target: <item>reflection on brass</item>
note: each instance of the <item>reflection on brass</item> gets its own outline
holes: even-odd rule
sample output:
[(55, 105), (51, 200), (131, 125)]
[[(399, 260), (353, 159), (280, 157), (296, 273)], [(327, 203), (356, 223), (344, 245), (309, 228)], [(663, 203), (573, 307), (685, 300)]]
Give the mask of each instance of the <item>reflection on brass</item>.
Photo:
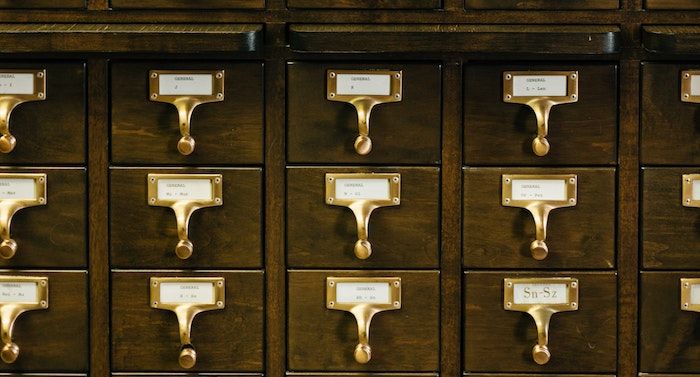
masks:
[[(402, 71), (378, 70), (327, 70), (327, 100), (345, 102), (352, 104), (356, 109), (358, 117), (358, 126), (359, 134), (354, 143), (355, 151), (360, 155), (366, 155), (370, 153), (372, 149), (372, 142), (369, 136), (370, 126), (370, 117), (372, 109), (377, 105), (384, 103), (399, 102), (402, 100)], [(388, 95), (360, 94), (353, 94), (349, 95), (338, 93), (337, 86), (337, 75), (383, 75), (390, 76), (390, 90)]]
[(14, 297), (12, 299), (0, 297), (0, 316), (3, 347), (0, 353), (0, 357), (4, 363), (9, 364), (15, 362), (19, 355), (20, 350), (18, 345), (13, 342), (13, 330), (16, 319), (23, 313), (27, 311), (47, 309), (49, 305), (48, 296), (48, 277), (10, 276), (0, 276), (0, 285), (4, 284), (21, 283), (33, 283), (36, 288), (36, 299), (24, 301), (18, 298)]
[[(361, 364), (367, 364), (371, 359), (372, 350), (369, 341), (371, 320), (375, 314), (383, 311), (396, 310), (401, 308), (401, 278), (395, 277), (327, 277), (326, 282), (326, 309), (348, 311), (355, 317), (358, 328), (358, 343), (354, 351), (354, 357), (356, 361)], [(343, 283), (374, 283), (387, 284), (389, 295), (387, 302), (363, 302), (356, 300), (349, 302), (339, 301), (337, 286)]]
[[(373, 173), (365, 174), (361, 173), (355, 174), (351, 173), (343, 174), (337, 174), (327, 173), (325, 177), (326, 185), (326, 203), (329, 205), (344, 206), (351, 209), (356, 219), (357, 229), (357, 240), (354, 247), (354, 252), (357, 258), (362, 259), (367, 259), (371, 255), (372, 249), (371, 244), (368, 239), (369, 235), (369, 220), (372, 213), (377, 208), (389, 206), (396, 206), (400, 204), (400, 188), (401, 176), (397, 173)], [(336, 183), (338, 179), (369, 179), (384, 180), (388, 181), (388, 195), (384, 198), (365, 198), (361, 197), (351, 198), (343, 198), (336, 194)]]
[[(532, 353), (533, 359), (538, 365), (543, 365), (549, 362), (551, 355), (548, 346), (549, 328), (550, 320), (553, 314), (560, 312), (571, 311), (575, 311), (579, 309), (578, 290), (579, 286), (577, 278), (504, 278), (504, 309), (510, 311), (526, 312), (532, 317), (536, 324), (538, 336), (538, 342), (533, 348)], [(514, 287), (521, 284), (543, 284), (547, 285), (558, 284), (565, 284), (569, 299), (562, 303), (554, 303), (536, 302), (536, 299), (532, 299), (533, 303), (518, 303), (519, 300), (514, 296)]]
[[(169, 277), (157, 278), (159, 277), (150, 277), (150, 306), (153, 308), (173, 311), (177, 315), (181, 346), (180, 348), (179, 363), (182, 368), (189, 369), (193, 367), (196, 363), (197, 354), (191, 340), (191, 329), (193, 320), (196, 315), (202, 312), (214, 310), (224, 309), (225, 305), (225, 279), (222, 277), (183, 278)], [(186, 297), (180, 302), (172, 303), (174, 302), (163, 303), (161, 299), (161, 283), (178, 283), (182, 284), (195, 283), (211, 283), (213, 291), (213, 301), (205, 303), (196, 303), (188, 302)]]
[[(686, 311), (696, 312), (700, 312), (700, 300), (692, 300), (692, 294), (693, 286), (697, 286), (700, 285), (700, 278), (681, 278), (680, 281), (681, 291), (680, 300), (681, 310)], [(700, 286), (696, 289), (700, 290)]]
[[(502, 175), (502, 206), (525, 208), (532, 214), (535, 223), (536, 231), (536, 239), (531, 243), (530, 248), (533, 258), (537, 260), (543, 260), (548, 256), (549, 250), (545, 242), (547, 235), (547, 225), (549, 213), (554, 209), (559, 208), (576, 206), (577, 200), (577, 176), (572, 174), (567, 175)], [(513, 197), (513, 187), (512, 182), (516, 180), (565, 180), (566, 196), (565, 200), (540, 200), (536, 199), (520, 200)]]
[[(193, 111), (200, 104), (215, 102), (219, 102), (224, 100), (224, 76), (225, 72), (222, 70), (200, 71), (164, 70), (152, 70), (149, 72), (150, 82), (150, 100), (153, 101), (173, 104), (177, 109), (179, 117), (179, 126), (182, 138), (178, 141), (177, 148), (182, 155), (188, 155), (194, 152), (195, 145), (195, 141), (190, 132), (191, 128), (191, 119)], [(164, 74), (174, 74), (183, 75), (204, 74), (212, 76), (212, 93), (208, 95), (160, 95), (159, 76)]]
[[(695, 96), (692, 92), (691, 84), (693, 76), (699, 76), (700, 74), (700, 70), (686, 70), (681, 73), (681, 102), (700, 103), (700, 95), (695, 93)], [(695, 79), (700, 80), (700, 77), (698, 77)]]
[(34, 89), (32, 94), (0, 94), (0, 135), (0, 153), (10, 153), (16, 147), (16, 138), (10, 133), (10, 116), (15, 107), (25, 102), (38, 101), (42, 101), (46, 99), (46, 70), (7, 70), (3, 69), (0, 74), (29, 74), (33, 75), (34, 81)]
[[(171, 207), (176, 216), (178, 237), (179, 241), (175, 250), (177, 256), (181, 259), (187, 259), (193, 254), (193, 244), (189, 239), (189, 222), (192, 214), (198, 209), (223, 205), (223, 190), (222, 175), (218, 174), (148, 174), (147, 180), (148, 188), (147, 201), (150, 206)], [(200, 180), (205, 179), (210, 180), (212, 189), (211, 195), (210, 199), (167, 199), (159, 198), (158, 191), (158, 181), (162, 179), (191, 180)]]
[(22, 179), (33, 180), (34, 194), (34, 198), (22, 198), (18, 199), (4, 198), (0, 194), (0, 236), (3, 240), (0, 244), (0, 258), (5, 259), (9, 259), (13, 257), (17, 251), (18, 245), (16, 241), (11, 238), (10, 228), (13, 217), (18, 211), (24, 208), (43, 205), (47, 204), (46, 191), (46, 174), (29, 174), (25, 173), (11, 174), (0, 173), (0, 180), (9, 179)]
[[(690, 207), (700, 207), (700, 199), (695, 199), (693, 195), (693, 183), (696, 181), (700, 181), (700, 174), (686, 174), (682, 176), (682, 202), (683, 206)], [(697, 183), (700, 184), (700, 182)]]
[[(537, 136), (533, 139), (532, 146), (533, 152), (538, 156), (543, 156), (547, 155), (550, 149), (550, 145), (547, 139), (549, 124), (549, 117), (551, 109), (554, 105), (573, 103), (578, 101), (578, 71), (514, 71), (512, 72), (504, 72), (503, 76), (504, 80), (503, 96), (505, 102), (510, 103), (524, 104), (530, 107), (535, 113), (537, 121)], [(567, 76), (567, 94), (564, 96), (515, 96), (513, 92), (513, 77), (520, 76)]]

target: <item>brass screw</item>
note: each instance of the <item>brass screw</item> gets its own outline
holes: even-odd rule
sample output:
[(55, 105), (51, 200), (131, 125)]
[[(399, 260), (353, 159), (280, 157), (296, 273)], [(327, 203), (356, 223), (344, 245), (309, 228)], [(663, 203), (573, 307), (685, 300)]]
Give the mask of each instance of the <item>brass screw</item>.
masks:
[(336, 73), (334, 72), (330, 72), (329, 75), (330, 78), (334, 78), (336, 77)]
[(330, 182), (333, 182), (334, 180), (334, 178), (332, 177), (328, 177), (328, 181)]
[(577, 95), (576, 94), (572, 94), (571, 97), (573, 99), (577, 99)]
[(572, 282), (571, 285), (572, 288), (576, 288), (577, 287), (577, 283), (576, 282)]
[(334, 199), (331, 197), (330, 197), (327, 199), (328, 203), (332, 203)]
[(328, 283), (330, 287), (332, 287), (336, 284), (335, 283), (334, 281), (329, 281), (329, 283)]
[(150, 177), (150, 182), (155, 183), (156, 180), (153, 176), (151, 179)]
[(396, 99), (400, 99), (401, 98), (401, 94), (397, 94), (399, 93), (395, 94), (395, 97)]
[(222, 281), (218, 281), (217, 284), (217, 286), (221, 287), (222, 285), (223, 287), (223, 282)]
[(392, 180), (393, 182), (397, 183), (399, 182), (399, 178), (397, 177), (393, 177)]
[(158, 282), (154, 281), (153, 284), (154, 287), (158, 286)]
[(45, 179), (43, 178), (45, 177), (40, 177), (39, 180), (39, 182), (43, 183)]
[(690, 97), (691, 96), (687, 93), (683, 93), (685, 94), (683, 95), (686, 99)]
[(43, 92), (39, 92), (37, 96), (39, 97), (37, 98), (43, 99), (45, 96)]
[(158, 302), (153, 302), (153, 306), (157, 306), (156, 307), (158, 306)]
[(513, 95), (508, 94), (507, 96), (506, 94), (506, 100), (511, 100), (512, 96)]
[(223, 93), (217, 93), (216, 97), (218, 98), (216, 99), (223, 99), (224, 96)]
[(684, 288), (688, 288), (689, 287), (689, 283), (685, 282), (687, 283), (684, 283)]
[(507, 74), (506, 76), (506, 80), (510, 80), (512, 79), (512, 75), (511, 74)]
[(569, 201), (569, 202), (573, 204), (577, 201), (573, 198), (570, 198)]
[(571, 77), (571, 79), (576, 79), (577, 75), (576, 74), (572, 74)]
[(330, 301), (328, 304), (328, 306), (332, 307), (336, 304), (332, 301)]
[(46, 286), (46, 281), (42, 280), (40, 283), (41, 286)]
[(572, 184), (576, 183), (576, 179), (574, 178), (570, 178), (570, 183)]
[(38, 78), (42, 78), (44, 77), (44, 73), (42, 72), (38, 72), (37, 75)]
[(686, 310), (689, 306), (689, 304), (688, 303), (684, 303), (683, 306)]
[(401, 78), (401, 74), (400, 73), (396, 73), (395, 76), (396, 80), (397, 79)]
[(401, 201), (400, 200), (398, 197), (394, 197), (396, 198), (393, 198), (393, 202), (397, 204)]
[(512, 287), (513, 285), (513, 283), (512, 282), (508, 282), (507, 285), (508, 287)]
[(576, 302), (572, 302), (571, 305), (572, 308), (576, 308), (577, 307), (577, 303)]
[(684, 201), (689, 204), (690, 202), (691, 204), (691, 199), (689, 198)]
[(400, 302), (396, 301), (392, 304), (396, 307), (399, 307), (400, 306)]
[(223, 307), (223, 302), (221, 301), (217, 301), (217, 303), (216, 303), (218, 307)]
[(506, 178), (505, 181), (508, 185), (509, 184), (511, 183), (511, 179), (510, 178)]
[(511, 302), (507, 302), (506, 305), (508, 308), (512, 307), (512, 303)]
[(45, 202), (45, 198), (44, 197), (40, 197), (39, 200), (40, 203), (44, 203)]
[(221, 203), (221, 198), (217, 198), (219, 197), (215, 198), (215, 203)]
[(396, 287), (399, 287), (400, 286), (400, 282), (398, 281), (394, 281), (393, 285)]
[(151, 198), (150, 201), (151, 203), (155, 203), (156, 202), (156, 198)]
[(329, 96), (331, 98), (333, 98), (337, 95), (334, 93), (330, 93)]
[(221, 182), (221, 178), (215, 178), (215, 183), (220, 183)]
[(223, 76), (223, 72), (217, 72), (216, 77), (217, 79), (221, 79)]
[(511, 199), (509, 198), (507, 198), (503, 201), (507, 204), (510, 203)]
[(685, 80), (686, 79), (690, 78), (690, 74), (689, 73), (685, 73), (684, 76)]
[(158, 76), (158, 74), (154, 72), (152, 73), (151, 74), (151, 78), (157, 78)]
[(46, 307), (47, 306), (47, 302), (44, 300), (43, 299), (40, 303), (40, 304), (42, 307)]
[(158, 94), (154, 93), (151, 94), (151, 99), (156, 99), (158, 96)]

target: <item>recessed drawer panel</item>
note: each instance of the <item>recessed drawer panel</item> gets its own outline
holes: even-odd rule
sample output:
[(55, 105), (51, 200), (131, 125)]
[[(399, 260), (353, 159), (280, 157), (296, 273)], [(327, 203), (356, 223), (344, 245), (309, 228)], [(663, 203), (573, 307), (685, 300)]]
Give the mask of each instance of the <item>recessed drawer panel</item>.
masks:
[(512, 9), (565, 10), (573, 9), (582, 10), (605, 9), (619, 9), (619, 0), (586, 0), (573, 2), (556, 0), (528, 0), (524, 1), (520, 0), (465, 0), (465, 5), (467, 9)]
[(38, 8), (86, 8), (86, 0), (0, 0), (0, 8), (18, 8), (22, 9), (27, 8), (27, 9)]
[(694, 0), (645, 0), (645, 9), (657, 9), (661, 10), (674, 9), (682, 9), (695, 10), (700, 9), (700, 3)]
[(390, 0), (386, 1), (366, 0), (342, 0), (338, 1), (330, 0), (287, 0), (287, 3), (290, 8), (304, 8), (327, 9), (333, 8), (340, 9), (433, 9), (441, 7), (441, 0)]
[(240, 9), (265, 8), (265, 0), (199, 0), (195, 1), (183, 0), (147, 0), (143, 1), (135, 0), (110, 0), (110, 4), (113, 9), (131, 8), (132, 9)]

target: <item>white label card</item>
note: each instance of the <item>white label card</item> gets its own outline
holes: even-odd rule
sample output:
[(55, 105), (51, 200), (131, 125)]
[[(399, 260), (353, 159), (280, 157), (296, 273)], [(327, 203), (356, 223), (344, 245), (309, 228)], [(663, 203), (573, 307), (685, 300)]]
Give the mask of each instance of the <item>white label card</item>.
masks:
[(390, 289), (390, 283), (366, 282), (338, 282), (336, 285), (336, 299), (337, 303), (342, 304), (347, 303), (351, 304), (356, 303), (366, 303), (387, 304), (391, 304)]
[(700, 200), (700, 180), (693, 180), (692, 183), (692, 200)]
[(561, 179), (514, 179), (512, 182), (512, 200), (542, 200), (563, 201), (567, 200), (567, 190), (566, 181)]
[(2, 282), (0, 285), (0, 303), (38, 303), (37, 283), (33, 282)]
[(214, 78), (212, 74), (161, 74), (159, 77), (159, 95), (213, 95), (213, 80)]
[(531, 284), (514, 284), (513, 290), (514, 304), (569, 304), (568, 289), (567, 284), (558, 283), (554, 284), (540, 284), (535, 283)]
[(214, 283), (210, 282), (185, 282), (164, 282), (160, 283), (160, 302), (164, 304), (214, 304), (214, 292), (215, 290)]
[(158, 200), (212, 200), (213, 194), (213, 190), (212, 181), (209, 179), (159, 179), (157, 188), (158, 190)]
[(692, 75), (690, 79), (691, 81), (690, 90), (690, 94), (693, 96), (700, 96), (700, 75)]
[(540, 75), (536, 76), (532, 75), (513, 75), (513, 96), (517, 97), (521, 96), (525, 97), (536, 96), (567, 96), (567, 84), (568, 76), (564, 75)]
[(0, 94), (27, 94), (29, 95), (34, 94), (34, 74), (28, 73), (16, 73), (0, 72)]
[(692, 284), (691, 286), (690, 303), (691, 305), (695, 305), (700, 304), (700, 284)]
[(388, 179), (382, 179), (336, 179), (335, 190), (335, 195), (336, 199), (353, 199), (376, 200), (390, 200), (390, 183)]
[(0, 200), (36, 200), (36, 187), (34, 179), (30, 178), (0, 178)]
[(391, 76), (384, 74), (338, 74), (336, 81), (336, 94), (341, 95), (391, 95)]

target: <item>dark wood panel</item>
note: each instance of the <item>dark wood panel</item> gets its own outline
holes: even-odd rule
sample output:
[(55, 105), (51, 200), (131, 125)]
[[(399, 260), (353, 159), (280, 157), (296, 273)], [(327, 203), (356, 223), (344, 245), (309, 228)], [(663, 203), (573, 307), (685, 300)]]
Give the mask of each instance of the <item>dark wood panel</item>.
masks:
[(615, 26), (549, 26), (517, 25), (436, 25), (423, 24), (419, 25), (290, 25), (290, 46), (294, 51), (307, 52), (439, 52), (443, 51), (460, 52), (516, 53), (553, 54), (614, 54), (620, 52), (620, 29)]
[[(111, 72), (112, 108), (111, 112), (112, 132), (112, 159), (114, 163), (125, 163), (192, 164), (253, 164), (263, 162), (263, 100), (262, 63), (196, 62), (180, 62), (150, 61), (145, 62), (118, 62), (113, 64)], [(149, 73), (151, 69), (209, 70), (225, 69), (225, 100), (220, 102), (202, 104), (194, 110), (191, 121), (191, 134), (197, 143), (192, 155), (184, 156), (177, 151), (177, 144), (181, 137), (177, 109), (171, 104), (151, 101), (149, 97)]]
[[(616, 274), (612, 272), (562, 272), (558, 273), (518, 272), (469, 272), (465, 274), (464, 330), (465, 369), (470, 372), (523, 372), (546, 373), (614, 373), (616, 369), (617, 343), (617, 289)], [(551, 360), (546, 365), (538, 365), (532, 359), (532, 348), (537, 342), (537, 332), (533, 319), (526, 313), (503, 310), (503, 279), (519, 277), (552, 277), (565, 276), (579, 279), (579, 310), (554, 314), (550, 322), (549, 345)]]
[(310, 377), (375, 377), (379, 376), (384, 377), (438, 377), (438, 374), (430, 373), (407, 373), (403, 374), (387, 373), (380, 373), (382, 374), (374, 373), (295, 373), (291, 372), (286, 374), (287, 376)]
[(645, 8), (650, 9), (667, 9), (665, 10), (674, 9), (700, 9), (700, 3), (694, 0), (644, 0)]
[(43, 8), (53, 8), (64, 9), (71, 8), (82, 9), (86, 8), (86, 0), (0, 0), (0, 8), (16, 8), (20, 9)]
[(47, 177), (47, 196), (46, 205), (31, 207), (20, 210), (13, 216), (10, 232), (11, 236), (18, 244), (15, 256), (8, 260), (0, 259), (0, 268), (66, 268), (87, 267), (86, 172), (84, 168), (64, 169), (18, 169), (2, 168), (0, 173), (45, 173)]
[[(441, 108), (441, 66), (434, 64), (408, 64), (324, 63), (320, 64), (293, 62), (288, 65), (287, 97), (288, 113), (287, 121), (288, 153), (288, 162), (325, 163), (331, 162), (348, 163), (393, 163), (434, 164), (440, 162)], [(326, 74), (328, 69), (358, 69), (363, 70), (378, 69), (403, 70), (403, 99), (399, 102), (378, 105), (371, 112), (370, 132), (373, 148), (369, 155), (363, 156), (357, 154), (353, 144), (358, 134), (358, 113), (350, 103), (327, 101)]]
[[(617, 68), (612, 65), (591, 65), (517, 64), (499, 65), (473, 64), (465, 67), (464, 138), (465, 163), (479, 165), (554, 165), (559, 164), (592, 165), (615, 164), (617, 160)], [(542, 157), (535, 155), (532, 149), (532, 139), (537, 136), (537, 123), (534, 111), (527, 105), (507, 103), (503, 101), (503, 71), (546, 71), (570, 70), (579, 72), (579, 102), (554, 106), (550, 112), (548, 140), (551, 148), (548, 154)]]
[[(288, 276), (289, 293), (287, 297), (288, 313), (288, 368), (293, 371), (374, 371), (390, 371), (394, 372), (413, 371), (436, 371), (439, 367), (439, 272), (427, 271), (291, 271)], [(377, 314), (371, 322), (370, 343), (372, 350), (372, 360), (367, 364), (357, 364), (352, 355), (358, 341), (357, 325), (354, 317), (348, 312), (325, 309), (325, 279), (332, 276), (397, 277), (402, 278), (402, 309)]]
[[(467, 168), (464, 172), (463, 239), (463, 264), (469, 268), (547, 268), (608, 269), (615, 267), (615, 221), (616, 217), (615, 170), (611, 168), (596, 169), (588, 168)], [(535, 225), (531, 213), (524, 208), (506, 207), (502, 205), (502, 174), (578, 174), (577, 204), (573, 207), (554, 209), (549, 216), (546, 243), (550, 252), (546, 259), (538, 261), (531, 257), (530, 244), (535, 238)]]
[(550, 10), (591, 9), (617, 9), (619, 6), (619, 0), (594, 0), (572, 1), (548, 0), (465, 0), (465, 6), (469, 9), (527, 9)]
[(265, 8), (265, 0), (198, 0), (195, 2), (188, 0), (110, 0), (111, 7), (115, 9), (125, 8), (136, 9), (226, 9), (237, 9), (242, 8), (246, 9)]
[(642, 39), (644, 48), (650, 52), (662, 54), (672, 54), (697, 55), (700, 50), (700, 26), (667, 26), (643, 26), (642, 31)]
[[(437, 268), (439, 264), (439, 170), (435, 168), (360, 168), (356, 167), (334, 168), (292, 168), (287, 170), (287, 259), (289, 267), (364, 268)], [(369, 240), (372, 246), (372, 254), (367, 260), (359, 260), (354, 253), (354, 246), (357, 239), (357, 228), (355, 218), (351, 210), (346, 207), (325, 204), (325, 173), (401, 173), (401, 205), (375, 209), (370, 218), (369, 229)]]
[[(537, 376), (537, 374), (533, 375), (534, 374), (511, 374), (503, 375), (505, 374), (487, 373), (465, 373), (464, 376), (475, 377), (506, 377), (504, 376), (513, 377), (528, 377)], [(595, 376), (602, 377), (615, 377), (615, 375), (587, 374), (559, 374), (553, 373), (555, 374), (547, 374), (547, 376), (556, 377), (597, 377)]]
[(177, 364), (180, 347), (177, 318), (173, 312), (151, 308), (149, 302), (149, 277), (199, 277), (208, 276), (225, 277), (225, 309), (205, 312), (196, 316), (193, 322), (191, 332), (192, 343), (197, 353), (197, 362), (191, 372), (205, 371), (209, 372), (232, 371), (244, 372), (263, 371), (263, 273), (254, 271), (214, 271), (167, 273), (158, 271), (142, 272), (129, 272), (121, 271), (112, 273), (112, 319), (111, 324), (112, 346), (112, 366), (114, 371), (166, 371), (179, 372), (186, 371)]
[(0, 363), (0, 371), (65, 372), (84, 372), (88, 370), (89, 351), (88, 334), (87, 273), (82, 271), (68, 272), (24, 271), (1, 271), (0, 275), (40, 276), (49, 278), (49, 307), (44, 310), (30, 311), (20, 315), (15, 323), (13, 341), (20, 347), (20, 353), (16, 362), (12, 364)]
[[(117, 169), (111, 171), (110, 202), (110, 251), (112, 267), (146, 268), (203, 268), (215, 266), (220, 268), (243, 267), (260, 267), (262, 262), (261, 218), (262, 198), (261, 169)], [(178, 238), (175, 214), (171, 208), (149, 206), (147, 202), (147, 190), (146, 177), (150, 173), (191, 174), (206, 173), (223, 175), (223, 206), (198, 209), (193, 213), (189, 226), (189, 237), (194, 246), (194, 251), (191, 257), (185, 260), (179, 259), (175, 253)]]
[(287, 3), (290, 8), (306, 8), (325, 9), (329, 8), (344, 9), (430, 9), (439, 8), (441, 5), (441, 0), (288, 0)]

